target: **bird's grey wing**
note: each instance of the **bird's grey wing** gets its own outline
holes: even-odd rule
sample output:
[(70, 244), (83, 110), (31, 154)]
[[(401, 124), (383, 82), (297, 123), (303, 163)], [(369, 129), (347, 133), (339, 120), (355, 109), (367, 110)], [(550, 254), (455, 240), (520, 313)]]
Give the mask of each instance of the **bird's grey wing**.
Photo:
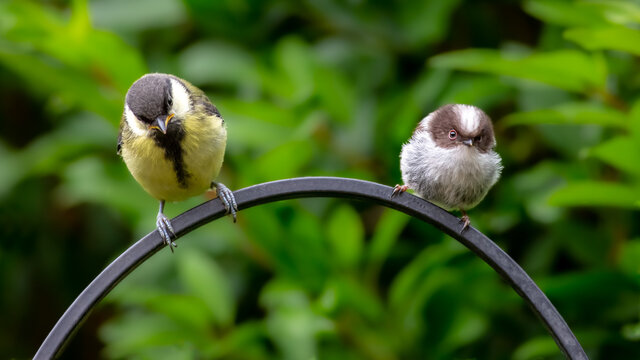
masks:
[(223, 126), (225, 122), (221, 114), (217, 108), (209, 99), (204, 93), (202, 93), (197, 101), (197, 102), (201, 104), (202, 108), (206, 114), (210, 116), (215, 118), (215, 117), (219, 118), (222, 122)]
[(215, 115), (221, 118), (223, 118), (222, 117), (219, 111), (215, 105), (214, 105), (205, 97), (204, 102), (203, 100), (203, 105), (205, 109), (205, 111), (211, 115)]

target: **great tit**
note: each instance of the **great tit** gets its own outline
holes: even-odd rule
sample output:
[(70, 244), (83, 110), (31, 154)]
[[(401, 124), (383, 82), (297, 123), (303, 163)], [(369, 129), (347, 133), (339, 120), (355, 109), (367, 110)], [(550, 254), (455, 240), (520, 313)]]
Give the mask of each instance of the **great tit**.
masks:
[(225, 123), (219, 111), (201, 90), (181, 78), (169, 74), (153, 73), (143, 76), (132, 84), (126, 95), (124, 109), (118, 139), (117, 152), (123, 159), (130, 172), (140, 185), (151, 195), (160, 201), (156, 224), (159, 233), (172, 252), (176, 245), (172, 240), (175, 234), (170, 222), (163, 212), (165, 201), (180, 201), (202, 193), (214, 186), (228, 214), (232, 214), (235, 223), (236, 217), (237, 205), (232, 192), (224, 184), (212, 182), (219, 174), (223, 161), (225, 151), (227, 135)]

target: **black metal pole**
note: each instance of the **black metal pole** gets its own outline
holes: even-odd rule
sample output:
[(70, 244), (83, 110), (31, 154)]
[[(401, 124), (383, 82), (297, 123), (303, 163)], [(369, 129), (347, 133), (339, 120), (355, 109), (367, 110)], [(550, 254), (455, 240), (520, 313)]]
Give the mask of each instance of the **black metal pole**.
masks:
[[(570, 359), (588, 359), (580, 344), (562, 317), (544, 294), (520, 266), (485, 235), (470, 227), (461, 234), (459, 219), (440, 208), (424, 200), (410, 194), (402, 194), (390, 199), (392, 188), (381, 184), (353, 179), (329, 177), (304, 177), (270, 182), (252, 186), (234, 192), (240, 210), (266, 203), (289, 199), (311, 197), (338, 197), (371, 201), (400, 211), (429, 223), (459, 241), (480, 257), (499, 273), (528, 304), (542, 321), (566, 357)], [(62, 316), (48, 335), (35, 355), (34, 359), (49, 359), (59, 356), (64, 346), (82, 321), (99, 301), (128, 274), (149, 257), (165, 246), (157, 231), (153, 231), (134, 244), (102, 271), (75, 300)], [(172, 220), (175, 233), (179, 237), (207, 223), (223, 216), (226, 212), (218, 198), (206, 202), (183, 213)]]

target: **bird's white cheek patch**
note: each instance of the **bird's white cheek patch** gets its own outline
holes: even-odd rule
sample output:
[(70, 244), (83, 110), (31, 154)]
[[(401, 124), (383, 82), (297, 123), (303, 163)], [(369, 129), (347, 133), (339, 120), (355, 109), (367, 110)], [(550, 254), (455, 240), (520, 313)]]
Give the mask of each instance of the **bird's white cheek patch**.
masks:
[(140, 136), (146, 135), (147, 129), (142, 123), (133, 113), (127, 105), (125, 105), (125, 119), (130, 128), (135, 135)]
[(178, 81), (174, 79), (171, 79), (171, 89), (173, 101), (172, 112), (177, 115), (182, 115), (186, 113), (190, 110), (190, 104), (189, 95), (185, 87)]

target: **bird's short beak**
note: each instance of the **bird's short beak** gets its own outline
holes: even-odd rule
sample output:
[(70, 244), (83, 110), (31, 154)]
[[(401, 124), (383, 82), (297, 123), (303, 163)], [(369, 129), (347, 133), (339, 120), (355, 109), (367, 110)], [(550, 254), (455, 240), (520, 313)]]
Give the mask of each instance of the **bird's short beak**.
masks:
[(462, 141), (462, 143), (468, 146), (473, 146), (473, 140), (471, 139), (466, 139)]
[(175, 114), (171, 114), (167, 116), (162, 115), (157, 117), (155, 122), (151, 125), (151, 128), (156, 128), (162, 132), (164, 134), (166, 134), (168, 125), (169, 122), (174, 115)]

